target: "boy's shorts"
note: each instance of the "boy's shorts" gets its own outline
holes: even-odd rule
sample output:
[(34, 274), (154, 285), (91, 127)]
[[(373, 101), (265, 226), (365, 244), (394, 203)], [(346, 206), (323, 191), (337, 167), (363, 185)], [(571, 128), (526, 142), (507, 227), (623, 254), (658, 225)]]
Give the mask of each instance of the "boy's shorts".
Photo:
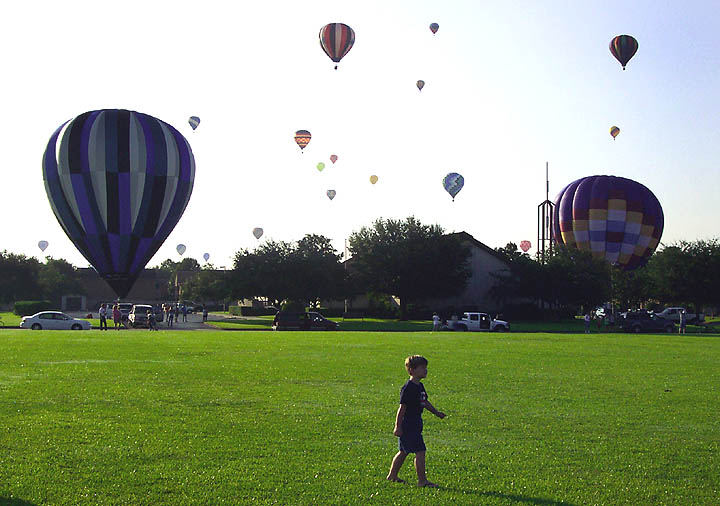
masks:
[(405, 453), (413, 453), (422, 452), (426, 451), (426, 447), (421, 432), (411, 432), (405, 433), (399, 438), (399, 450)]

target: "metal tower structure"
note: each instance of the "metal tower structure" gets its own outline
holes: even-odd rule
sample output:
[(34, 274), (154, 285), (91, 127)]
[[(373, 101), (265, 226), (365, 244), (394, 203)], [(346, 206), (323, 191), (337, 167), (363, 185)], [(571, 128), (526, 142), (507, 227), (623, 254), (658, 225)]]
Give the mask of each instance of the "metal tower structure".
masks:
[(549, 189), (548, 162), (546, 162), (546, 199), (542, 203), (538, 205), (538, 227), (537, 250), (538, 259), (543, 265), (552, 254), (554, 244), (553, 233), (554, 203), (549, 200)]

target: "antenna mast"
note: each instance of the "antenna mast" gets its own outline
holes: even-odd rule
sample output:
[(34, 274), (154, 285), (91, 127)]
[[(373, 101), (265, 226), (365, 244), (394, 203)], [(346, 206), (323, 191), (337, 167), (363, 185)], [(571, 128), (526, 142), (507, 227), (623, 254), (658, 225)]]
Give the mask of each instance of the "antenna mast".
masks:
[(546, 199), (542, 203), (538, 205), (538, 236), (537, 245), (538, 243), (537, 253), (539, 261), (544, 264), (552, 254), (553, 246), (553, 229), (554, 203), (549, 200), (549, 173), (548, 162), (546, 162)]

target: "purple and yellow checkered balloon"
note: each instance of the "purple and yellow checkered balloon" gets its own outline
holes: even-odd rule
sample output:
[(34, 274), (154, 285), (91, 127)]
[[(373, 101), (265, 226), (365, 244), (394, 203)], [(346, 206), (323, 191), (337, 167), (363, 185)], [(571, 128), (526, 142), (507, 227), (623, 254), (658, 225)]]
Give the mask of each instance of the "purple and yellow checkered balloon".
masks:
[(555, 199), (553, 234), (556, 242), (567, 247), (591, 252), (594, 256), (626, 270), (632, 270), (645, 265), (659, 244), (664, 226), (664, 217), (661, 205), (653, 193), (644, 185), (629, 179), (613, 176), (591, 176), (576, 180), (565, 187)]

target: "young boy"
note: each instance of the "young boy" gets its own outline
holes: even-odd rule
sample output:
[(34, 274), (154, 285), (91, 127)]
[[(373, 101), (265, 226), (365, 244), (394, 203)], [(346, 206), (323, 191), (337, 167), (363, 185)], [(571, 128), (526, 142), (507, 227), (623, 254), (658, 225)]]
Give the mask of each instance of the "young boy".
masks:
[(418, 355), (406, 357), (405, 366), (410, 378), (401, 389), (400, 405), (396, 417), (395, 427), (393, 432), (395, 436), (399, 437), (399, 451), (393, 458), (387, 481), (406, 483), (398, 477), (398, 473), (408, 454), (415, 453), (415, 467), (418, 478), (418, 486), (435, 488), (439, 486), (427, 480), (425, 469), (425, 457), (426, 449), (422, 435), (423, 422), (421, 416), (423, 409), (427, 409), (436, 416), (442, 419), (446, 416), (443, 412), (437, 411), (427, 399), (427, 394), (423, 385), (420, 380), (427, 376), (427, 359)]

